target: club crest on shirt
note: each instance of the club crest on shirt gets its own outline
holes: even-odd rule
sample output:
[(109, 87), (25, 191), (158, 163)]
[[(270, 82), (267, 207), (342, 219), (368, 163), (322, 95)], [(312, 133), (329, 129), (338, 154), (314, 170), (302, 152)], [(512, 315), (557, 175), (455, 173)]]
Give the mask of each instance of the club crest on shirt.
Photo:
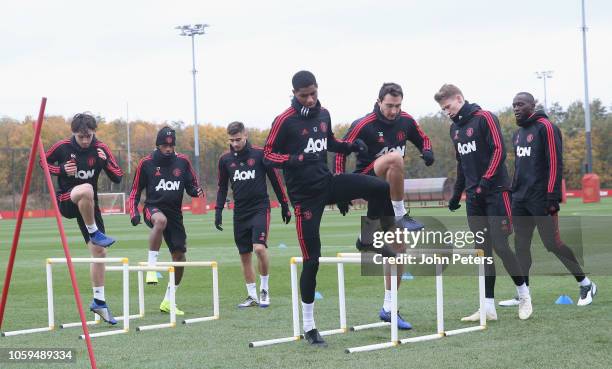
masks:
[(473, 128), (469, 127), (466, 132), (466, 134), (469, 138), (470, 137), (473, 135)]
[(181, 169), (177, 168), (176, 167), (173, 171), (173, 175), (176, 177), (180, 177), (180, 176), (182, 173)]
[(96, 161), (97, 160), (93, 157), (89, 157), (88, 156), (87, 163), (89, 167), (93, 167), (95, 165)]
[(326, 133), (327, 131), (327, 123), (323, 122), (320, 123), (320, 128), (323, 133)]
[(252, 167), (255, 165), (255, 159), (251, 158), (247, 160), (247, 164)]
[(533, 134), (532, 135), (531, 133), (527, 135), (527, 139), (526, 137), (528, 143), (531, 143), (532, 142), (534, 137)]
[(400, 131), (396, 133), (396, 138), (398, 142), (405, 141), (406, 137), (405, 132), (401, 131)]
[(307, 211), (304, 211), (303, 215), (305, 220), (309, 220), (312, 219), (312, 212), (309, 210), (305, 210)]

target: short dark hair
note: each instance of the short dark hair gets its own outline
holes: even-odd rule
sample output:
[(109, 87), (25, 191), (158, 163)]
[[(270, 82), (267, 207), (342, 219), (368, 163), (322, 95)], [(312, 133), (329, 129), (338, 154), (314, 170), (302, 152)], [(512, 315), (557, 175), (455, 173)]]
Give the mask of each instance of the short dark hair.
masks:
[(243, 123), (238, 121), (233, 121), (235, 122), (230, 123), (227, 128), (227, 133), (230, 135), (234, 135), (245, 131), (245, 127)]
[(452, 84), (444, 84), (440, 89), (434, 96), (434, 100), (438, 103), (440, 103), (444, 100), (454, 96), (459, 95), (463, 97), (463, 94), (460, 89), (456, 86)]
[(72, 119), (71, 124), (71, 130), (73, 133), (82, 132), (86, 132), (87, 130), (91, 130), (95, 131), (97, 128), (97, 123), (95, 118), (91, 114), (87, 113), (80, 113), (75, 115)]
[(303, 70), (296, 73), (292, 78), (292, 85), (294, 90), (296, 90), (314, 85), (317, 86), (316, 78), (315, 78), (314, 74), (309, 71)]
[(535, 99), (534, 97), (531, 93), (527, 92), (520, 92), (515, 95), (517, 96), (521, 95), (526, 97), (529, 103), (535, 104)]
[(378, 97), (381, 102), (387, 94), (389, 94), (394, 97), (398, 97), (399, 96), (403, 98), (403, 92), (402, 88), (399, 84), (393, 83), (384, 83), (380, 89)]

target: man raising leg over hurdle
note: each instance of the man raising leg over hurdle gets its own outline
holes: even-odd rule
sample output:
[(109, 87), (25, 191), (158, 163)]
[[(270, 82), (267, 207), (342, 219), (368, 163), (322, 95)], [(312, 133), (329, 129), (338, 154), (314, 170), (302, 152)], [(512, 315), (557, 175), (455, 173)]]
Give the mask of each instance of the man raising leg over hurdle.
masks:
[[(108, 146), (98, 140), (95, 134), (98, 124), (92, 115), (85, 113), (74, 115), (71, 123), (72, 137), (58, 142), (47, 151), (46, 158), (50, 173), (57, 176), (59, 188), (57, 195), (57, 199), (62, 216), (69, 219), (76, 218), (83, 237), (93, 258), (102, 258), (106, 257), (108, 247), (115, 243), (114, 239), (105, 235), (105, 229), (98, 202), (98, 178), (103, 169), (112, 182), (119, 183), (123, 174)], [(93, 287), (93, 300), (90, 306), (90, 310), (97, 314), (105, 321), (113, 325), (117, 323), (106, 303), (104, 286), (105, 276), (105, 263), (92, 263), (90, 267), (91, 278)]]
[[(384, 83), (380, 89), (377, 101), (372, 112), (352, 123), (344, 138), (347, 142), (351, 143), (358, 139), (364, 141), (369, 151), (357, 153), (357, 165), (354, 173), (379, 177), (389, 183), (394, 213), (398, 219), (409, 214), (404, 203), (404, 181), (405, 177), (404, 162), (407, 141), (411, 141), (420, 152), (427, 166), (433, 165), (434, 157), (430, 140), (417, 123), (409, 114), (401, 110), (403, 95), (402, 87), (395, 83)], [(391, 322), (391, 304), (390, 269), (385, 267), (385, 290), (383, 306), (379, 312), (379, 318), (387, 322)], [(344, 173), (345, 169), (346, 155), (342, 153), (337, 153), (335, 161), (335, 174)], [(398, 329), (412, 329), (411, 324), (404, 320), (398, 313)], [(397, 283), (399, 288), (404, 265), (399, 264), (398, 268)], [(337, 205), (344, 216), (348, 211), (348, 203)], [(364, 250), (364, 244), (358, 239), (356, 245), (360, 251)], [(405, 245), (400, 245), (397, 251), (403, 253), (406, 249)]]
[[(171, 127), (163, 127), (157, 134), (156, 143), (157, 149), (142, 159), (138, 164), (129, 198), (130, 219), (133, 226), (137, 226), (141, 220), (138, 207), (142, 190), (146, 188), (146, 198), (143, 210), (145, 223), (151, 230), (149, 238), (148, 265), (153, 266), (157, 263), (162, 236), (168, 246), (173, 262), (186, 262), (186, 234), (183, 222), (182, 208), (183, 192), (187, 192), (191, 197), (203, 197), (203, 191), (198, 182), (197, 177), (187, 156), (175, 152), (176, 134)], [(160, 311), (170, 313), (170, 285), (168, 285), (165, 296), (160, 305)], [(175, 292), (183, 277), (184, 267), (175, 267)], [(156, 272), (147, 272), (146, 280), (148, 284), (157, 284)], [(184, 315), (184, 312), (176, 308), (176, 315)]]

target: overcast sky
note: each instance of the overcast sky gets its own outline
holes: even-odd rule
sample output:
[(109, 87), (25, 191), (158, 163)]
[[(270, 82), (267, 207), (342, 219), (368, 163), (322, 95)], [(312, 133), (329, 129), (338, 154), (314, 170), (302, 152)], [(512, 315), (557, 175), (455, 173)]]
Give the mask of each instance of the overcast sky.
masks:
[[(371, 110), (381, 83), (394, 81), (404, 86), (404, 110), (418, 117), (438, 111), (432, 96), (443, 83), (451, 82), (462, 88), (467, 98), (493, 111), (509, 105), (515, 92), (527, 90), (543, 101), (542, 81), (535, 78), (536, 70), (554, 70), (553, 78), (548, 81), (548, 100), (566, 104), (583, 98), (580, 0), (455, 1), (451, 0), (410, 1), (357, 0), (189, 1), (54, 1), (3, 0), (0, 4), (0, 115), (21, 119), (27, 115), (36, 116), (41, 95), (48, 97), (47, 114), (69, 115), (88, 110), (110, 119), (125, 118), (127, 102), (131, 119), (193, 121), (190, 38), (177, 36), (176, 24), (210, 23), (207, 35), (196, 37), (196, 55), (199, 121), (223, 125), (238, 119), (252, 126), (269, 127), (274, 117), (288, 106), (293, 72), (303, 69), (314, 71), (319, 83), (319, 96), (336, 123), (349, 122)], [(612, 105), (612, 3), (608, 0), (587, 0), (587, 12), (590, 96)]]

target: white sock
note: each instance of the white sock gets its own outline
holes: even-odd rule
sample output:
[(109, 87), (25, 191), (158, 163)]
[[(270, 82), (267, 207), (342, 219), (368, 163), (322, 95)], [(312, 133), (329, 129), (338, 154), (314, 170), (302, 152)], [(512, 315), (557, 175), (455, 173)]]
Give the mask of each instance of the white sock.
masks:
[(88, 233), (92, 234), (96, 232), (98, 229), (97, 225), (95, 223), (91, 225), (86, 225), (86, 227), (88, 231)]
[(485, 298), (485, 310), (488, 310), (495, 311), (495, 302), (494, 298)]
[(528, 296), (530, 293), (529, 288), (524, 282), (522, 285), (518, 286), (516, 286), (517, 292), (519, 296)]
[(98, 287), (93, 287), (93, 298), (101, 301), (105, 301), (105, 295), (104, 286), (100, 286)]
[(404, 216), (407, 212), (405, 208), (404, 201), (400, 200), (396, 201), (392, 200), (393, 210), (394, 208), (394, 213), (396, 217), (400, 217)]
[(251, 297), (257, 301), (256, 283), (247, 283), (246, 286), (248, 294)]
[(384, 299), (383, 308), (386, 312), (390, 312), (392, 307), (392, 294), (391, 290), (386, 290), (385, 288), (385, 292)]
[(260, 275), (260, 290), (264, 290), (269, 291), (268, 281), (269, 277), (269, 275)]
[(316, 328), (315, 322), (314, 319), (314, 302), (309, 304), (302, 302), (303, 329), (305, 333), (315, 328)]
[[(165, 295), (164, 300), (170, 300), (170, 284), (168, 284)], [(178, 285), (175, 285), (175, 302), (176, 300), (176, 294), (178, 287)]]
[(151, 266), (155, 266), (157, 262), (159, 253), (159, 251), (153, 251), (149, 250), (148, 253), (148, 265)]
[(580, 286), (587, 286), (591, 284), (591, 282), (588, 277), (584, 276), (586, 277), (580, 282), (579, 283)]

